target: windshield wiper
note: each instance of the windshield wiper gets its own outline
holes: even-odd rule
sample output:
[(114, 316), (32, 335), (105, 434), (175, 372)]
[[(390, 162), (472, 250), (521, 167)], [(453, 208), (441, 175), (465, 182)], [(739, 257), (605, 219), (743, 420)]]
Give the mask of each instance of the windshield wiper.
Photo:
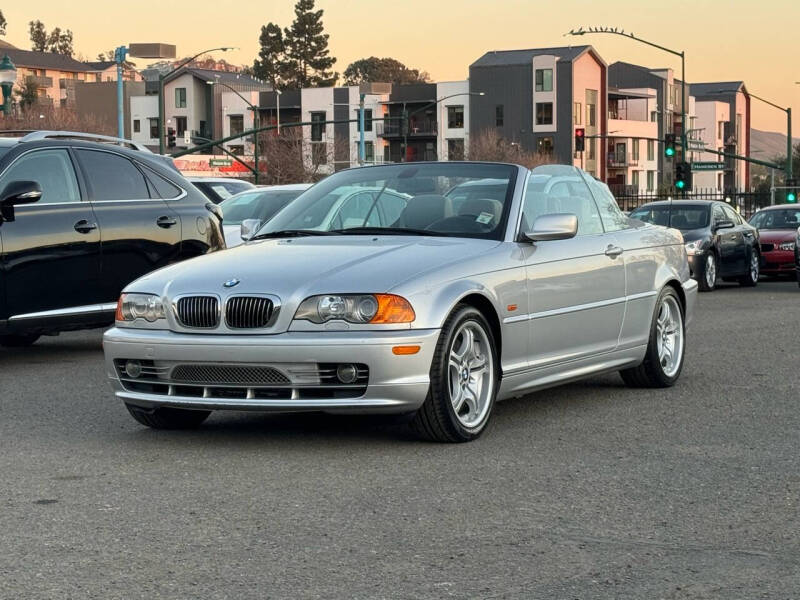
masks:
[(409, 235), (432, 236), (447, 236), (450, 234), (423, 229), (392, 227), (354, 227), (351, 228), (331, 230), (331, 233), (335, 233), (345, 235)]
[(291, 237), (316, 236), (339, 235), (341, 234), (336, 231), (328, 231), (305, 229), (285, 229), (287, 230), (282, 230), (267, 232), (253, 236), (248, 241), (260, 239)]

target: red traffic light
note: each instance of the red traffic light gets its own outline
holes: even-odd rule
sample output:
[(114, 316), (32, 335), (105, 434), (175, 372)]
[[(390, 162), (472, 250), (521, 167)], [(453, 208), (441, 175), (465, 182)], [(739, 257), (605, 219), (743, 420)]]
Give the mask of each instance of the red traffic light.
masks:
[(579, 128), (575, 130), (575, 136), (580, 138), (584, 137), (585, 131), (583, 128)]

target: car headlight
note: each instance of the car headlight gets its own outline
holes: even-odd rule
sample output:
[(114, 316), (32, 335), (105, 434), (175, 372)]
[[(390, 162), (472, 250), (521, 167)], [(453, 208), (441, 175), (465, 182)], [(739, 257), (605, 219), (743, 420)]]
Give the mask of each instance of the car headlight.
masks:
[(166, 318), (163, 302), (159, 296), (150, 294), (124, 293), (120, 298), (117, 305), (116, 320), (120, 322), (132, 322), (138, 319), (143, 319), (150, 323), (154, 323), (159, 320)]
[(332, 320), (342, 320), (356, 324), (380, 324), (409, 323), (415, 321), (415, 313), (409, 302), (404, 297), (388, 294), (329, 294), (309, 297), (302, 302), (298, 308), (294, 317), (295, 320), (307, 320), (314, 323), (322, 323)]
[(686, 243), (685, 244), (685, 248), (688, 255), (693, 255), (702, 253), (704, 250), (703, 246), (705, 242), (702, 240), (698, 240)]
[(795, 247), (795, 242), (785, 242), (780, 244), (779, 243), (778, 249), (784, 251), (794, 251)]

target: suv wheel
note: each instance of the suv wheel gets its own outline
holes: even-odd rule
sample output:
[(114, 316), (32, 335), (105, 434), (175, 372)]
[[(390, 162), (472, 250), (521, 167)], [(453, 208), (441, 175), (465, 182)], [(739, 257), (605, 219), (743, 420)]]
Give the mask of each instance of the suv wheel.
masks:
[(708, 251), (703, 260), (701, 268), (698, 271), (697, 277), (700, 291), (709, 292), (715, 290), (718, 272), (717, 263), (717, 256), (713, 249)]
[(748, 267), (748, 271), (738, 279), (741, 286), (752, 287), (757, 285), (759, 277), (760, 263), (760, 256), (757, 250), (752, 247), (749, 254)]

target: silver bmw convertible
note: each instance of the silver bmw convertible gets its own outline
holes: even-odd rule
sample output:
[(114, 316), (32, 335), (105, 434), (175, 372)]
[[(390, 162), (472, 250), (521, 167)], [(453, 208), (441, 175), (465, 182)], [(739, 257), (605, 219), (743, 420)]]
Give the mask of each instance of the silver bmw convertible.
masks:
[(493, 162), (404, 163), (339, 171), (300, 195), (241, 246), (164, 268), (129, 284), (119, 300), (115, 326), (104, 334), (107, 373), (119, 398), (138, 422), (157, 429), (199, 426), (213, 410), (304, 411), (407, 414), (414, 430), (433, 441), (462, 442), (477, 438), (487, 426), (495, 401), (603, 373), (619, 371), (626, 385), (644, 387), (670, 387), (679, 379), (684, 361), (685, 333), (697, 296), (697, 283), (691, 279), (682, 237), (679, 231), (634, 221), (622, 214), (607, 187), (575, 166), (547, 165), (532, 169)]

